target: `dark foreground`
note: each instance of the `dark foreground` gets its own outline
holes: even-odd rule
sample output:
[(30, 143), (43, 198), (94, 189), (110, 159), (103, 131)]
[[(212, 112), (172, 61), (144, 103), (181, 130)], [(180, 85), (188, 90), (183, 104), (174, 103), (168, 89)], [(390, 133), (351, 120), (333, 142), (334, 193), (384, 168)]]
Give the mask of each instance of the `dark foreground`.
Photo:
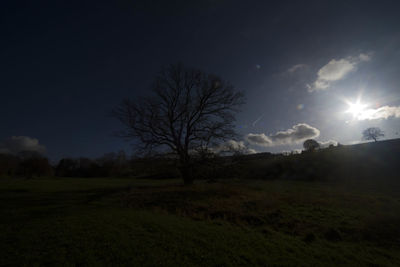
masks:
[(169, 265), (173, 266), (260, 265), (325, 266), (334, 265), (363, 266), (400, 266), (400, 196), (395, 185), (389, 188), (351, 184), (334, 185), (326, 183), (285, 181), (234, 181), (209, 184), (201, 182), (191, 187), (181, 187), (178, 180), (154, 181), (119, 179), (65, 179), (41, 179), (40, 180), (0, 179), (0, 266), (62, 265), (67, 266)]

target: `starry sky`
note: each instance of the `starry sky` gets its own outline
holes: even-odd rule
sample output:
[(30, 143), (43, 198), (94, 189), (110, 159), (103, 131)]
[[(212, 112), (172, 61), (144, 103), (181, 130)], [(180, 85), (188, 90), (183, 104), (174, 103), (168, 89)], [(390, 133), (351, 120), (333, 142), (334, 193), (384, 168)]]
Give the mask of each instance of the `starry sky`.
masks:
[(361, 142), (361, 131), (368, 127), (380, 127), (385, 133), (385, 139), (398, 138), (400, 130), (400, 1), (250, 1), (207, 0), (203, 1), (126, 1), (90, 2), (52, 1), (47, 4), (40, 1), (2, 1), (0, 9), (0, 130), (0, 152), (15, 153), (21, 150), (45, 151), (46, 155), (54, 161), (64, 157), (98, 157), (105, 153), (123, 149), (129, 153), (132, 149), (128, 143), (112, 135), (123, 126), (108, 114), (125, 97), (135, 98), (146, 95), (155, 76), (162, 66), (178, 62), (218, 75), (246, 93), (247, 101), (237, 119), (237, 129), (241, 136), (237, 144), (246, 146), (252, 151), (278, 152), (299, 149), (306, 138), (314, 138), (324, 145), (334, 143), (351, 144)]

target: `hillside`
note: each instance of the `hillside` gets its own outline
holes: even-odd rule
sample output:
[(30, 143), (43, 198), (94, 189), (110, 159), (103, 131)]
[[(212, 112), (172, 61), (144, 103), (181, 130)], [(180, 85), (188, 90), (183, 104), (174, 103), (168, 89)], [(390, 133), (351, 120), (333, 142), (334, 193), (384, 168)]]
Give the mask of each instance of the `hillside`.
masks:
[(398, 170), (400, 162), (400, 139), (389, 140), (352, 145), (345, 145), (323, 149), (312, 152), (304, 152), (301, 154), (287, 155), (274, 155), (265, 153), (246, 156), (242, 156), (231, 164), (222, 172), (225, 178), (232, 177), (259, 179), (279, 179), (302, 180), (327, 180), (331, 181), (350, 180), (370, 180), (393, 181), (399, 178)]

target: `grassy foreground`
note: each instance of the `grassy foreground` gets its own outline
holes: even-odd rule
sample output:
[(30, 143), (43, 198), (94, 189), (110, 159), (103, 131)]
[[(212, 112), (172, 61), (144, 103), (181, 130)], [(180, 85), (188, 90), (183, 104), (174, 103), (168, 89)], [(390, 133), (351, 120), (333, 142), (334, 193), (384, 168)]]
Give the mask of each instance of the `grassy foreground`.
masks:
[(325, 183), (285, 181), (234, 181), (209, 184), (200, 182), (191, 187), (182, 187), (178, 180), (151, 181), (124, 179), (90, 179), (55, 178), (30, 180), (6, 179), (0, 180), (0, 266), (60, 266), (160, 265), (181, 266), (251, 265), (272, 266), (324, 266), (337, 265), (360, 266), (400, 266), (400, 196), (396, 190), (390, 192), (378, 191), (373, 188), (357, 189)]

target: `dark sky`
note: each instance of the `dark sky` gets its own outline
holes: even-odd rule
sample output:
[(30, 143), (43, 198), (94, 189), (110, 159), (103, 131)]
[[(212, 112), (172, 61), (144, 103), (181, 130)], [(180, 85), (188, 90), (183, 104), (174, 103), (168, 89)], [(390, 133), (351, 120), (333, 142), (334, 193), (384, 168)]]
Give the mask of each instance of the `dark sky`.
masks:
[(304, 138), (315, 138), (321, 142), (336, 141), (346, 144), (360, 142), (362, 129), (372, 126), (382, 127), (388, 138), (397, 138), (400, 130), (400, 1), (390, 1), (237, 1), (204, 1), (115, 1), (72, 4), (68, 1), (52, 1), (49, 5), (38, 2), (2, 1), (0, 9), (1, 40), (0, 45), (0, 150), (12, 152), (25, 147), (46, 147), (47, 155), (53, 160), (68, 156), (81, 156), (96, 157), (108, 152), (124, 149), (130, 153), (130, 145), (112, 136), (113, 132), (121, 128), (120, 123), (107, 115), (123, 98), (146, 94), (155, 75), (163, 65), (179, 62), (217, 74), (247, 94), (247, 103), (238, 117), (237, 126), (243, 137), (243, 143), (258, 151), (270, 151), (275, 152), (300, 148)]

